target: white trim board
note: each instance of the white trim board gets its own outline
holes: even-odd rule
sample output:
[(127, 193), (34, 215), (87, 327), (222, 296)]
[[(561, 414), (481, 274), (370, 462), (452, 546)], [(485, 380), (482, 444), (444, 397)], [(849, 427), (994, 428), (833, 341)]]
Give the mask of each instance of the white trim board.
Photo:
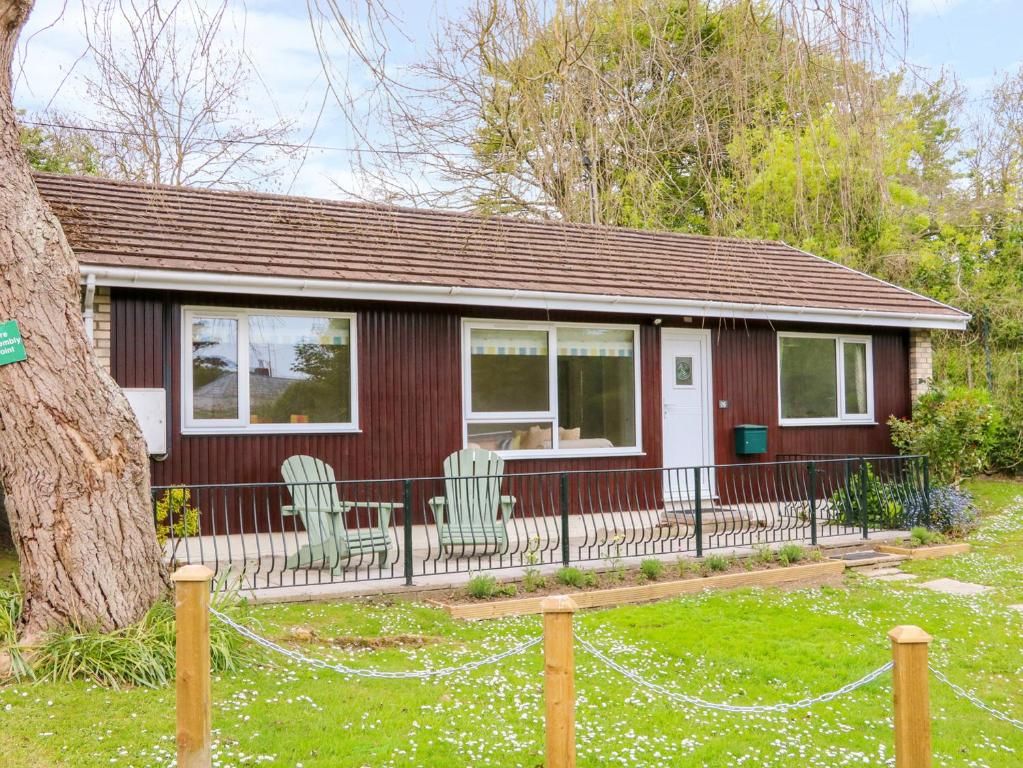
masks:
[(145, 289), (269, 295), (491, 307), (506, 307), (661, 316), (688, 316), (908, 328), (964, 330), (971, 316), (964, 313), (959, 316), (922, 313), (904, 313), (873, 310), (848, 310), (748, 303), (593, 294), (412, 284), (400, 284), (334, 280), (320, 280), (177, 270), (147, 269), (81, 265), (83, 283), (92, 274), (97, 285)]

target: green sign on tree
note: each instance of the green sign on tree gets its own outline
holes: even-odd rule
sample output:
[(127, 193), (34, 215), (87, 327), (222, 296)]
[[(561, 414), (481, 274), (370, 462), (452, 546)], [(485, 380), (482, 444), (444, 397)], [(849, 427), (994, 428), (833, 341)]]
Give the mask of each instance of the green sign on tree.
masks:
[(24, 361), (26, 357), (26, 352), (17, 322), (13, 320), (0, 323), (0, 366), (12, 363)]

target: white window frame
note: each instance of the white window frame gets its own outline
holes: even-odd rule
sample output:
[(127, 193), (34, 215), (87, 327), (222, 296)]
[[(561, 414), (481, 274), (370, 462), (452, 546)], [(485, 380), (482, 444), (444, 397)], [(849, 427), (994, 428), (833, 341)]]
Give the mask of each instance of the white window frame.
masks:
[[(462, 323), (462, 375), (463, 409), (462, 425), (463, 447), (467, 447), (469, 424), (493, 424), (513, 422), (549, 422), (552, 426), (551, 449), (496, 451), (504, 459), (573, 458), (613, 456), (643, 456), (640, 339), (640, 326), (632, 324), (563, 322), (503, 321), (465, 318)], [(557, 331), (558, 327), (570, 327), (632, 331), (633, 337), (636, 445), (610, 448), (580, 449), (561, 449), (559, 445), (557, 347)], [(473, 412), (472, 407), (471, 354), (471, 333), (474, 329), (523, 330), (542, 331), (548, 333), (548, 364), (549, 406), (548, 411), (496, 412)]]
[[(237, 434), (358, 433), (358, 356), (356, 322), (356, 313), (220, 307), (198, 305), (181, 307), (181, 422), (183, 435)], [(350, 376), (350, 388), (351, 418), (350, 422), (313, 424), (249, 424), (250, 412), (249, 389), (249, 317), (269, 315), (308, 317), (349, 320)], [(193, 402), (192, 339), (192, 322), (195, 317), (235, 319), (238, 324), (238, 395), (239, 419), (193, 419), (191, 415)]]
[[(800, 332), (778, 332), (776, 345), (777, 391), (778, 403), (777, 410), (780, 426), (874, 425), (874, 382), (872, 344), (872, 337), (863, 335)], [(783, 418), (782, 367), (782, 357), (781, 346), (783, 338), (810, 338), (835, 340), (837, 383), (837, 417)], [(866, 344), (866, 354), (867, 414), (846, 414), (845, 409), (845, 394), (844, 347), (845, 343)]]

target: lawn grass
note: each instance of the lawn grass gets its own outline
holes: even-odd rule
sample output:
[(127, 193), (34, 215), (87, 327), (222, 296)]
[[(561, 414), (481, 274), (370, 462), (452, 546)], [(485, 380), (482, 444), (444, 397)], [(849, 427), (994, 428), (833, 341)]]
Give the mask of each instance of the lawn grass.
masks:
[[(577, 618), (578, 633), (642, 674), (672, 689), (710, 699), (746, 703), (790, 701), (839, 687), (890, 659), (886, 630), (900, 623), (917, 623), (933, 634), (932, 660), (955, 680), (1017, 718), (1023, 718), (1020, 690), (1023, 615), (1007, 607), (1023, 600), (1023, 484), (985, 481), (972, 484), (987, 515), (969, 556), (908, 564), (905, 569), (929, 577), (967, 578), (998, 587), (993, 593), (969, 599), (940, 595), (903, 583), (884, 583), (848, 575), (843, 588), (707, 593), (646, 605), (582, 613)], [(542, 764), (542, 664), (538, 648), (466, 675), (426, 682), (354, 679), (271, 661), (214, 682), (217, 765), (334, 766), (487, 766), (536, 768)], [(636, 687), (579, 650), (577, 654), (579, 766), (873, 766), (893, 764), (888, 678), (828, 704), (793, 713), (751, 716), (703, 711), (673, 704)], [(168, 766), (173, 754), (173, 690), (108, 690), (80, 683), (0, 687), (0, 766)], [(460, 663), (496, 652), (540, 632), (539, 618), (526, 617), (481, 623), (457, 623), (438, 610), (405, 603), (261, 606), (250, 614), (262, 634), (302, 648), (308, 654), (371, 668), (404, 669)], [(1023, 760), (1023, 734), (964, 703), (932, 681), (935, 766), (1017, 767)], [(329, 645), (323, 638), (423, 635), (426, 645), (365, 649)], [(312, 642), (295, 642), (295, 627)]]
[(18, 560), (16, 552), (12, 549), (0, 542), (0, 580), (4, 580), (17, 572), (18, 568)]

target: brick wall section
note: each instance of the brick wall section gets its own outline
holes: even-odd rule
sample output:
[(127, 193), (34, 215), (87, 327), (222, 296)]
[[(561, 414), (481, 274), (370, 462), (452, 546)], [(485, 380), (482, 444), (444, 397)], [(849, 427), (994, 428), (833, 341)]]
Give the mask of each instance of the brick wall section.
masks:
[(933, 352), (931, 331), (924, 329), (915, 329), (910, 331), (909, 364), (910, 392), (914, 400), (928, 390), (933, 376)]
[(93, 336), (93, 345), (95, 354), (106, 370), (110, 371), (111, 361), (111, 295), (109, 287), (97, 287), (95, 292), (94, 303)]

